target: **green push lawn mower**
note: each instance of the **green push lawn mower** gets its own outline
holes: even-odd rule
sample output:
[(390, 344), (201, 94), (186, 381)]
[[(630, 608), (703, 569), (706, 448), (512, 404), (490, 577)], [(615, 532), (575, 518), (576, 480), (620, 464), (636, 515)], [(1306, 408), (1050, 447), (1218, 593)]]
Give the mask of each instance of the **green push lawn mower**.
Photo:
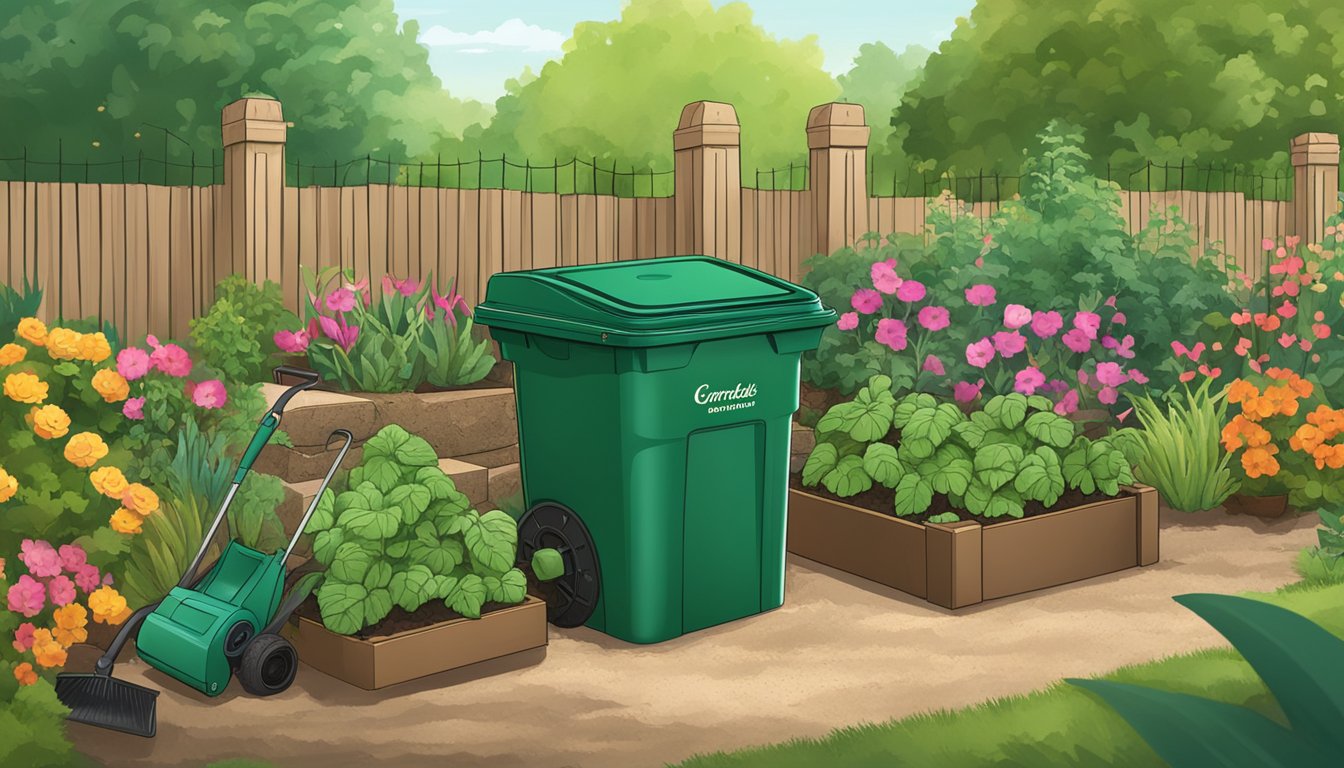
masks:
[(287, 690), (296, 676), (298, 660), (294, 647), (278, 632), (309, 592), (297, 586), (283, 599), (287, 560), (351, 444), (352, 433), (338, 428), (328, 439), (341, 438), (345, 441), (287, 546), (272, 554), (258, 552), (232, 539), (210, 569), (196, 575), (238, 489), (258, 455), (279, 426), (284, 407), (294, 395), (319, 383), (316, 373), (282, 366), (275, 374), (299, 377), (304, 381), (286, 390), (268, 411), (244, 453), (230, 487), (196, 555), (179, 582), (161, 601), (141, 608), (128, 619), (91, 673), (58, 675), (55, 687), (58, 698), (70, 709), (69, 720), (148, 737), (155, 736), (157, 691), (112, 677), (113, 664), (132, 633), (138, 628), (137, 650), (140, 657), (155, 668), (211, 697), (221, 694), (235, 674), (246, 692), (265, 697)]

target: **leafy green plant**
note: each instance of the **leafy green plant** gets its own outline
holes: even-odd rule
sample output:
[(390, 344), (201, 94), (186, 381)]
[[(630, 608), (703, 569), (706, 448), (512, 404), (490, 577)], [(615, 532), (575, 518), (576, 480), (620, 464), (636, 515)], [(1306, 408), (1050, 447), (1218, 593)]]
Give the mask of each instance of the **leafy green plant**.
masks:
[(0, 339), (8, 340), (14, 337), (16, 329), (21, 319), (35, 316), (41, 304), (43, 293), (36, 281), (30, 282), (25, 278), (23, 285), (19, 289), (0, 282)]
[[(195, 494), (183, 496), (165, 494), (160, 497), (160, 511), (145, 518), (142, 532), (132, 540), (125, 565), (125, 574), (120, 587), (131, 606), (145, 605), (160, 599), (177, 584), (203, 541), (207, 528), (206, 522), (214, 512), (213, 508), (203, 506), (203, 499)], [(221, 549), (216, 541), (208, 551), (204, 563), (212, 562)]]
[(515, 565), (517, 540), (517, 522), (499, 509), (480, 515), (437, 465), (437, 455), (427, 442), (396, 425), (388, 425), (366, 442), (361, 464), (350, 471), (346, 491), (326, 490), (306, 531), (313, 535), (314, 557), (326, 568), (324, 579), (316, 594), (324, 626), (336, 633), (351, 634), (382, 621), (395, 605), (412, 614), (430, 600), (441, 600), (460, 615), (478, 619), (486, 602), (519, 603), (526, 597), (526, 577)]
[[(0, 660), (0, 764), (28, 766), (32, 768), (40, 768), (75, 765), (79, 763), (78, 755), (65, 735), (65, 720), (68, 710), (57, 698), (52, 683), (44, 677), (29, 685), (20, 685), (14, 673), (14, 664), (7, 660)], [(3, 632), (7, 638), (12, 634), (12, 630)], [(0, 627), (0, 631), (11, 628)]]
[(260, 552), (271, 553), (282, 548), (289, 541), (277, 511), (284, 499), (284, 487), (279, 477), (251, 471), (240, 487), (228, 513), (228, 528), (231, 536), (242, 544)]
[(1226, 421), (1226, 392), (1211, 392), (1212, 379), (1206, 379), (1195, 391), (1185, 387), (1184, 397), (1172, 396), (1164, 406), (1150, 395), (1131, 397), (1136, 416), (1143, 428), (1136, 435), (1143, 449), (1134, 473), (1139, 480), (1156, 488), (1168, 505), (1176, 509), (1189, 512), (1211, 509), (1223, 503), (1239, 486), (1230, 466), (1232, 456), (1220, 444), (1221, 431)]
[[(838, 497), (853, 497), (879, 484), (894, 491), (893, 512), (901, 516), (922, 515), (930, 509), (937, 494), (945, 495), (953, 508), (990, 518), (1022, 518), (1030, 501), (1051, 508), (1069, 487), (1086, 494), (1118, 495), (1121, 485), (1134, 482), (1131, 465), (1140, 450), (1132, 430), (1119, 430), (1095, 440), (1075, 435), (1075, 423), (1053, 412), (1049, 398), (1014, 393), (990, 398), (982, 409), (966, 414), (953, 403), (941, 402), (928, 393), (911, 393), (898, 401), (891, 393), (889, 377), (874, 375), (852, 400), (832, 407), (816, 425), (817, 443), (801, 472), (804, 486), (822, 486)], [(938, 522), (952, 521), (940, 515)]]
[(265, 379), (269, 361), (277, 350), (271, 337), (274, 328), (295, 323), (296, 317), (285, 308), (280, 285), (270, 280), (259, 286), (244, 275), (233, 274), (216, 284), (214, 302), (204, 315), (190, 322), (190, 336), (194, 347), (204, 362), (220, 373), (227, 383), (255, 383)]
[[(473, 320), (468, 316), (458, 321), (429, 321), (425, 325), (418, 342), (419, 349), (424, 359), (423, 363), (425, 379), (431, 384), (438, 387), (450, 387), (473, 383), (485, 377), (496, 364), (489, 340), (476, 338), (473, 333)], [(454, 318), (453, 309), (445, 309), (446, 318)]]
[(1307, 582), (1322, 583), (1335, 583), (1344, 582), (1344, 522), (1341, 518), (1341, 510), (1323, 508), (1318, 511), (1321, 525), (1317, 532), (1319, 546), (1302, 549), (1294, 566), (1299, 573)]
[(1115, 709), (1172, 768), (1209, 768), (1243, 766), (1279, 766), (1297, 768), (1336, 765), (1344, 745), (1344, 642), (1311, 620), (1279, 606), (1237, 596), (1190, 594), (1173, 598), (1217, 629), (1256, 671), (1277, 702), (1287, 722), (1287, 727), (1250, 709), (1205, 698), (1112, 681), (1070, 679), (1066, 681), (1094, 693)]

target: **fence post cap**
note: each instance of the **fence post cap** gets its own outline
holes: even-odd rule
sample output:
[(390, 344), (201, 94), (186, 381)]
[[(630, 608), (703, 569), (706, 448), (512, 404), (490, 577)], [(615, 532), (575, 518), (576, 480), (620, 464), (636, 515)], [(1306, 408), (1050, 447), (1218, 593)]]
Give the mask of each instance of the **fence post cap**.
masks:
[(276, 143), (285, 144), (287, 128), (292, 125), (284, 120), (281, 103), (273, 98), (248, 97), (239, 99), (225, 106), (221, 112), (222, 134), (222, 142), (225, 147), (244, 142)]
[(820, 149), (836, 147), (867, 147), (870, 131), (866, 124), (864, 108), (860, 104), (833, 102), (816, 106), (810, 111), (807, 124), (808, 149)]
[(683, 108), (677, 129), (674, 133), (674, 149), (679, 150), (705, 146), (740, 146), (740, 127), (734, 107), (730, 104), (710, 101), (699, 101), (688, 104)]
[(1310, 132), (1296, 135), (1291, 142), (1291, 158), (1293, 166), (1322, 165), (1338, 165), (1340, 158), (1340, 142), (1337, 134), (1320, 132)]

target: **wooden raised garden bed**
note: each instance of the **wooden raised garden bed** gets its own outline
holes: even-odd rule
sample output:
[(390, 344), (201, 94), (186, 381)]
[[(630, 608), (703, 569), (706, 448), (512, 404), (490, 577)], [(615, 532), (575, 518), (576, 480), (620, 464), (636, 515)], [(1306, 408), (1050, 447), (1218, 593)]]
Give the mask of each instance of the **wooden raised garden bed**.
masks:
[(1125, 487), (1123, 496), (986, 526), (974, 521), (919, 524), (791, 488), (789, 498), (787, 548), (794, 554), (900, 590), (947, 608), (959, 608), (998, 598), (1064, 584), (1159, 561), (1158, 498), (1155, 489), (1138, 485)]
[(408, 629), (384, 636), (361, 637), (340, 635), (329, 631), (318, 621), (298, 615), (283, 631), (295, 647), (301, 661), (325, 673), (366, 690), (373, 690), (487, 660), (546, 646), (548, 641), (546, 607), (542, 600), (529, 595), (523, 603), (499, 608), (483, 614), (480, 619), (455, 618), (423, 627)]

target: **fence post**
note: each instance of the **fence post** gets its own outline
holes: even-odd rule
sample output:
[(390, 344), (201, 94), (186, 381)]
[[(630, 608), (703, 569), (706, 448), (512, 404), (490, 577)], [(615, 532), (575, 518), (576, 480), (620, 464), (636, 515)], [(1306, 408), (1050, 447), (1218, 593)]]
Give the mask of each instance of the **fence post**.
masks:
[(734, 108), (730, 104), (701, 101), (685, 105), (673, 137), (675, 164), (675, 195), (674, 246), (678, 254), (703, 254), (741, 263), (741, 199), (740, 128)]
[(1291, 234), (1299, 235), (1305, 243), (1318, 243), (1322, 240), (1327, 220), (1339, 211), (1339, 175), (1340, 147), (1338, 134), (1312, 132), (1299, 135), (1292, 139), (1291, 148), (1294, 182), (1292, 208), (1293, 212)]
[(222, 110), (222, 141), (224, 149), (224, 181), (222, 187), (224, 206), (223, 227), (227, 230), (226, 247), (216, 252), (215, 279), (234, 273), (243, 274), (258, 285), (267, 279), (282, 282), (281, 232), (282, 200), (285, 176), (284, 154), (287, 128), (279, 101), (263, 98), (243, 98), (229, 104)]
[[(870, 130), (866, 125), (863, 106), (851, 103), (828, 103), (812, 108), (807, 123), (811, 206), (814, 238), (811, 252), (828, 254), (844, 246), (852, 245), (869, 230), (869, 206), (866, 175), (867, 171), (866, 152)], [(802, 266), (796, 265), (795, 275), (801, 276)]]

